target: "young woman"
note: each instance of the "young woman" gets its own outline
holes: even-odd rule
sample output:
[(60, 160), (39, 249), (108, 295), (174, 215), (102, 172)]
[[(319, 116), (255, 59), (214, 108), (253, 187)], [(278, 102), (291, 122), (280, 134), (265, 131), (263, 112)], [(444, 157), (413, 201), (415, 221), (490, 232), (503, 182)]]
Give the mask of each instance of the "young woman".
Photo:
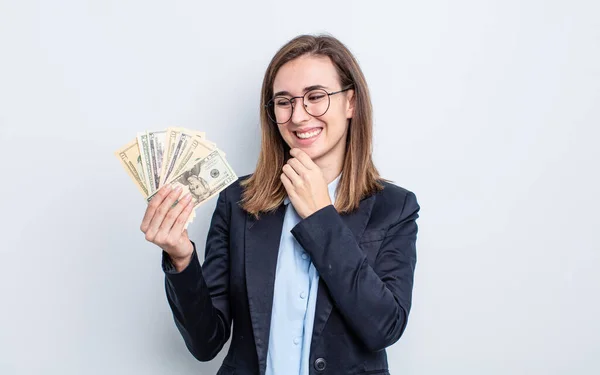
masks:
[(191, 211), (190, 196), (173, 206), (180, 192), (163, 188), (149, 204), (141, 225), (147, 239), (162, 248), (167, 298), (176, 324), (190, 352), (200, 361), (209, 361), (217, 355), (231, 335), (230, 348), (218, 374), (389, 374), (385, 349), (400, 338), (406, 326), (410, 309), (416, 254), (417, 219), (419, 206), (413, 193), (381, 179), (372, 161), (372, 115), (368, 87), (356, 60), (345, 46), (332, 36), (304, 36), (293, 39), (277, 52), (266, 71), (261, 92), (262, 145), (255, 173), (242, 178), (219, 195), (207, 238), (204, 264), (200, 266), (196, 249), (183, 227)]

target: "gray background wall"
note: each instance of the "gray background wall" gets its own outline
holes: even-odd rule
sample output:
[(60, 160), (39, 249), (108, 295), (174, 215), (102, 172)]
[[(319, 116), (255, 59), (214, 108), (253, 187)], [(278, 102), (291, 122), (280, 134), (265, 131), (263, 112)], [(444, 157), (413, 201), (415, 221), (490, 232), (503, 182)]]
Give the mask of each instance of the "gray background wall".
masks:
[[(142, 130), (178, 125), (202, 130), (225, 151), (238, 175), (252, 172), (259, 148), (258, 103), (260, 85), (265, 68), (278, 47), (299, 33), (330, 32), (347, 44), (359, 59), (372, 91), (375, 113), (375, 160), (384, 176), (415, 192), (422, 206), (418, 244), (419, 257), (412, 314), (405, 336), (387, 351), (393, 374), (600, 374), (599, 222), (600, 8), (598, 1), (456, 1), (383, 2), (306, 0), (301, 2), (263, 1), (60, 1), (0, 0), (0, 149), (1, 171), (0, 374), (214, 374), (225, 352), (210, 364), (196, 362), (186, 349), (172, 321), (164, 293), (159, 249), (145, 241), (139, 227), (146, 204), (111, 153)], [(189, 235), (203, 245), (215, 200), (200, 208)]]

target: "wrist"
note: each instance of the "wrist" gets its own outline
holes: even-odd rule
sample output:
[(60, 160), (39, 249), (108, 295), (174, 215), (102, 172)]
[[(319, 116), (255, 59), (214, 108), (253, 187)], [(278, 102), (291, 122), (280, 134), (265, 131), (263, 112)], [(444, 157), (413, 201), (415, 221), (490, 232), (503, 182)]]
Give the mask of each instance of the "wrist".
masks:
[[(177, 256), (173, 255), (172, 253), (167, 251), (167, 253), (172, 264), (176, 269), (179, 272), (186, 268), (189, 264), (193, 256), (195, 248), (192, 242), (189, 240), (187, 251), (180, 252), (175, 252)], [(183, 253), (185, 255), (178, 255)]]
[(172, 264), (178, 273), (184, 270), (190, 263), (192, 258), (193, 252), (188, 255), (183, 257), (177, 257), (169, 256), (170, 259)]

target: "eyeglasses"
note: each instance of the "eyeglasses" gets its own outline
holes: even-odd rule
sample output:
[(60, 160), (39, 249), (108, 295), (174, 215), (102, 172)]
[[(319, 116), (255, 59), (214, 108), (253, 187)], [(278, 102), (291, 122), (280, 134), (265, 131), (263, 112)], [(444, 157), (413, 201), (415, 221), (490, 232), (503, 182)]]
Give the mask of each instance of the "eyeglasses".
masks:
[(314, 89), (307, 92), (302, 96), (291, 97), (277, 96), (273, 98), (266, 104), (268, 117), (276, 124), (286, 124), (292, 117), (295, 106), (295, 100), (301, 98), (302, 98), (304, 107), (307, 113), (313, 117), (319, 117), (324, 115), (330, 107), (330, 96), (333, 95), (350, 90), (352, 86), (335, 92), (328, 92), (323, 89)]

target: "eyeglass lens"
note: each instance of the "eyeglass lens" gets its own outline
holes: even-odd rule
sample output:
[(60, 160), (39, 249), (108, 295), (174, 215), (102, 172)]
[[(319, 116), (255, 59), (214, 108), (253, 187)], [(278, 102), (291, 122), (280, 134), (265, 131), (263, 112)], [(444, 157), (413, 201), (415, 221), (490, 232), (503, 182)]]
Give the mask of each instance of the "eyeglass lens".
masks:
[[(272, 99), (269, 103), (267, 112), (271, 120), (279, 124), (287, 123), (291, 119), (295, 105), (300, 98), (294, 98), (293, 101), (286, 97), (279, 96)], [(310, 116), (317, 117), (324, 115), (329, 108), (330, 100), (329, 94), (324, 89), (316, 89), (307, 92), (302, 99), (305, 109)]]

